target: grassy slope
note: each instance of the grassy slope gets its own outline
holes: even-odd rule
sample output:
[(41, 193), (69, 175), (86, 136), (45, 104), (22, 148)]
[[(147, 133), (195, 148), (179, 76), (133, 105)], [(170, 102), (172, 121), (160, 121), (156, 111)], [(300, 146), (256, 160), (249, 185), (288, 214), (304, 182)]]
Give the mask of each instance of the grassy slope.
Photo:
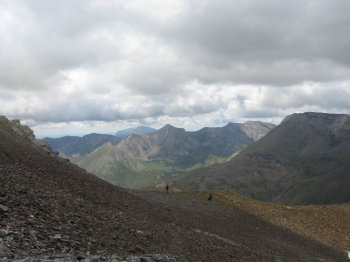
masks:
[(152, 160), (148, 161), (144, 160), (134, 160), (137, 164), (139, 170), (136, 170), (126, 163), (122, 161), (118, 161), (115, 156), (114, 146), (109, 143), (106, 143), (82, 159), (76, 162), (79, 166), (96, 175), (112, 183), (128, 188), (139, 188), (146, 187), (150, 185), (160, 183), (173, 177), (180, 173), (211, 165), (214, 163), (222, 163), (227, 161), (232, 157), (226, 158), (210, 155), (203, 163), (199, 163), (186, 169), (177, 167), (174, 163), (164, 160)]

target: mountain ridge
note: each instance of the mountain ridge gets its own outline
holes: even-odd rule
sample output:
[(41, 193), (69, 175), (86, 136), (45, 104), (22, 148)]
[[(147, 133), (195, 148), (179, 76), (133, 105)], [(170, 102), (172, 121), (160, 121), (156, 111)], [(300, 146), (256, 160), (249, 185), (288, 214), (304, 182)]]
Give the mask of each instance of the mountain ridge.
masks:
[[(156, 131), (146, 134), (132, 134), (125, 138), (117, 145), (112, 148), (104, 146), (88, 155), (76, 162), (80, 166), (117, 184), (128, 187), (132, 186), (132, 180), (136, 181), (134, 186), (145, 186), (158, 183), (177, 174), (199, 165), (205, 165), (210, 163), (222, 161), (243, 148), (271, 130), (275, 125), (259, 122), (249, 122), (246, 124), (239, 124), (231, 123), (223, 127), (213, 128), (204, 128), (197, 131), (188, 132), (184, 129), (175, 127), (168, 124)], [(92, 162), (106, 163), (98, 170), (96, 167), (91, 165)], [(101, 152), (106, 151), (105, 155)]]
[[(350, 201), (350, 195), (344, 187), (345, 182), (350, 180), (347, 175), (350, 139), (350, 116), (342, 114), (308, 113), (290, 115), (278, 126), (257, 142), (249, 146), (229, 162), (198, 170), (183, 175), (178, 181), (174, 181), (174, 185), (184, 189), (195, 189), (193, 185), (197, 185), (199, 189), (221, 189), (228, 188), (247, 196), (266, 201), (291, 204), (320, 204), (346, 202)], [(322, 181), (332, 183), (331, 191)], [(322, 189), (329, 193), (323, 195)], [(195, 181), (202, 181), (201, 183)]]
[(111, 135), (105, 134), (91, 133), (81, 137), (77, 136), (66, 136), (58, 138), (51, 138), (47, 137), (43, 139), (55, 150), (59, 151), (61, 155), (71, 157), (74, 155), (85, 155), (92, 152), (93, 150), (107, 142), (111, 142), (113, 144), (118, 144), (122, 139), (118, 137)]

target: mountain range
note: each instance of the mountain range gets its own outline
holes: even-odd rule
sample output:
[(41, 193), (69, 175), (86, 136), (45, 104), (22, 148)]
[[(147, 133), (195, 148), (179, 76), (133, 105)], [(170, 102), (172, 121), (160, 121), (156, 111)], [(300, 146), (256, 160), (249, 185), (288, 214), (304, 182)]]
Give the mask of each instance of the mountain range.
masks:
[(350, 191), (348, 187), (350, 183), (350, 116), (342, 114), (308, 113), (289, 115), (284, 121), (265, 136), (255, 143), (242, 150), (236, 157), (225, 163), (213, 165), (209, 167), (194, 170), (174, 179), (173, 186), (185, 190), (230, 189), (247, 196), (266, 201), (291, 204), (318, 204), (350, 202)]
[(346, 245), (324, 243), (290, 231), (263, 220), (236, 207), (228, 207), (214, 201), (204, 204), (194, 200), (188, 200), (164, 194), (153, 195), (167, 205), (154, 202), (148, 192), (143, 192), (144, 200), (131, 194), (125, 190), (102, 180), (58, 156), (42, 141), (36, 140), (32, 132), (28, 127), (20, 125), (19, 121), (10, 121), (0, 116), (0, 261), (151, 261), (177, 261), (181, 262), (196, 261), (308, 261), (316, 262), (321, 260), (334, 262), (346, 261), (344, 249)]
[(66, 136), (58, 138), (51, 138), (47, 137), (43, 139), (50, 145), (52, 149), (57, 151), (63, 156), (67, 157), (71, 157), (75, 155), (85, 155), (91, 152), (100, 146), (107, 142), (109, 142), (114, 145), (118, 144), (122, 139), (116, 136), (106, 134), (102, 134), (92, 133), (82, 137), (76, 136)]
[(159, 183), (182, 172), (196, 168), (209, 165), (214, 163), (227, 161), (231, 156), (244, 148), (248, 145), (256, 141), (270, 131), (275, 126), (271, 124), (260, 122), (247, 122), (243, 124), (230, 123), (223, 127), (211, 128), (204, 128), (198, 131), (192, 132), (188, 132), (183, 129), (167, 125), (156, 131), (146, 134), (142, 134), (134, 133), (125, 138), (118, 144), (106, 143), (96, 149), (92, 152), (74, 162), (80, 166), (92, 173), (121, 186), (130, 188), (141, 187)]
[[(228, 206), (218, 200), (220, 192), (216, 193), (212, 201), (206, 201), (208, 192), (203, 192), (204, 196), (197, 196), (126, 190), (102, 180), (57, 155), (42, 140), (36, 140), (31, 130), (17, 121), (12, 121), (0, 116), (0, 261), (145, 261), (154, 262), (177, 261), (181, 262), (200, 261), (212, 262), (217, 261), (262, 261), (305, 261), (315, 262), (319, 261), (340, 262), (347, 261), (345, 250), (349, 247), (347, 240), (336, 240), (347, 236), (346, 231), (330, 237), (325, 233), (340, 229), (338, 223), (347, 231), (349, 227), (341, 221), (348, 221), (349, 210), (348, 205), (313, 208), (305, 207), (298, 209), (286, 206), (276, 206), (255, 201), (243, 200), (238, 195), (223, 193), (228, 200), (238, 204)], [(305, 216), (307, 217), (305, 226), (295, 222)], [(274, 215), (271, 221), (263, 219)], [(266, 208), (271, 210), (260, 215)], [(329, 224), (330, 229), (321, 227)], [(321, 217), (316, 216), (321, 211)], [(288, 216), (287, 221), (282, 218)]]
[(90, 147), (90, 153), (76, 157), (70, 156), (71, 160), (87, 170), (111, 182), (128, 188), (153, 187), (164, 182), (171, 183), (174, 189), (183, 190), (213, 190), (230, 189), (247, 196), (261, 200), (287, 204), (320, 204), (350, 202), (350, 193), (346, 186), (350, 181), (348, 173), (350, 166), (348, 162), (350, 154), (350, 116), (343, 114), (308, 113), (288, 115), (278, 126), (260, 122), (247, 122), (243, 124), (230, 123), (224, 127), (206, 128), (193, 132), (187, 132), (183, 129), (167, 125), (159, 130), (146, 134), (135, 133), (113, 143), (109, 141)]

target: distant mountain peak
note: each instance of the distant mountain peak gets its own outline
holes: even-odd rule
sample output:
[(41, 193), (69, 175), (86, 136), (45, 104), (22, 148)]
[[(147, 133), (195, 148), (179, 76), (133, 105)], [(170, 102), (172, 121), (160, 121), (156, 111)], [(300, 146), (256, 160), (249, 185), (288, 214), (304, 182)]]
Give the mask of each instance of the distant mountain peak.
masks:
[(180, 129), (176, 127), (171, 125), (172, 124), (167, 124), (160, 129)]
[(185, 132), (185, 129), (184, 128), (180, 128), (173, 126), (169, 124), (167, 124), (160, 129), (159, 130), (159, 131), (164, 132), (171, 132), (178, 131)]
[(140, 126), (136, 127), (120, 130), (116, 133), (116, 137), (117, 136), (121, 138), (124, 138), (131, 134), (136, 133), (142, 133), (140, 134), (148, 133), (156, 131), (156, 129), (146, 126)]

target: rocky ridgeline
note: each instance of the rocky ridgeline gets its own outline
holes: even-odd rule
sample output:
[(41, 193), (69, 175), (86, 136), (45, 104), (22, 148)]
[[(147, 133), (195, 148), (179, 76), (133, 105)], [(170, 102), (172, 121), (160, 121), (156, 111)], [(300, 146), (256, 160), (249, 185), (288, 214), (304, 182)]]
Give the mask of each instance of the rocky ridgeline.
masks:
[(8, 136), (9, 134), (13, 132), (21, 138), (27, 141), (40, 148), (48, 153), (53, 156), (58, 156), (58, 152), (52, 150), (46, 141), (42, 139), (36, 139), (36, 138), (33, 132), (28, 126), (24, 125), (22, 125), (18, 119), (12, 120), (7, 119), (5, 116), (0, 116), (0, 132), (6, 132)]

